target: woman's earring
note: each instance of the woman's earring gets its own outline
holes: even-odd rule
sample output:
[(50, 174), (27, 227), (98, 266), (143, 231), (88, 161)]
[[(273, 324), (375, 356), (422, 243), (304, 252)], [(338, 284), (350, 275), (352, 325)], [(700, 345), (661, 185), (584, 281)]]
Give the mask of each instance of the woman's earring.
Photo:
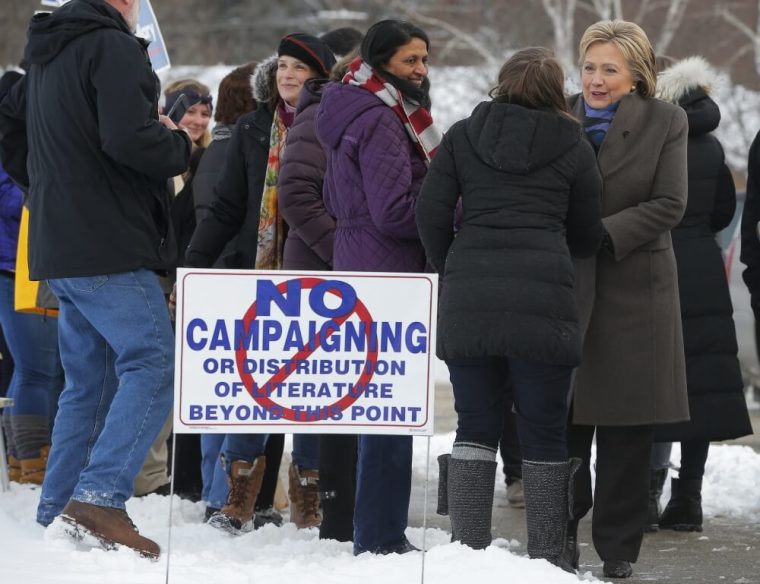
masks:
[(631, 92), (635, 92), (637, 87), (636, 84), (633, 84), (631, 87)]

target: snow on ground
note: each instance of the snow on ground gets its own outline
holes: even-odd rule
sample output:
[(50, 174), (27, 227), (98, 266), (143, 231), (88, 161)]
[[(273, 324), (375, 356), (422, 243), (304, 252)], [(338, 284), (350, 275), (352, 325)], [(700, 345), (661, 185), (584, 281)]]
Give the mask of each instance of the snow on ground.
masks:
[[(353, 556), (351, 544), (319, 540), (317, 529), (298, 531), (291, 523), (279, 528), (270, 526), (235, 539), (202, 523), (203, 505), (175, 499), (173, 505), (170, 573), (169, 582), (188, 584), (242, 584), (287, 582), (306, 577), (321, 584), (401, 584), (421, 582), (423, 553), (413, 553), (402, 556)], [(110, 552), (78, 546), (60, 535), (55, 524), (46, 530), (33, 521), (40, 490), (13, 484), (10, 492), (0, 493), (0, 583), (33, 582), (37, 584), (149, 584), (165, 582), (167, 553), (157, 563), (142, 559), (127, 550)], [(542, 561), (532, 561), (510, 551), (517, 543), (498, 538), (486, 551), (475, 551), (449, 540), (449, 534), (438, 529), (428, 529), (425, 535), (424, 582), (459, 584), (466, 581), (484, 584), (510, 582), (520, 584), (571, 583), (579, 580)], [(756, 485), (760, 483), (760, 455), (748, 447), (720, 445), (711, 447), (703, 492), (705, 517), (740, 517), (744, 522), (760, 521), (760, 500), (756, 495)], [(157, 540), (166, 553), (168, 546), (169, 497), (152, 496), (128, 501), (128, 512), (144, 534)], [(434, 461), (438, 454), (449, 451), (453, 434), (432, 436), (430, 443), (430, 476), (429, 497), (434, 497), (437, 471)], [(427, 438), (415, 438), (414, 481), (422, 484), (426, 473)], [(414, 545), (422, 547), (423, 531), (421, 527), (411, 527), (406, 534)], [(586, 571), (581, 580), (598, 581)], [(672, 460), (676, 463), (680, 456), (675, 445)]]

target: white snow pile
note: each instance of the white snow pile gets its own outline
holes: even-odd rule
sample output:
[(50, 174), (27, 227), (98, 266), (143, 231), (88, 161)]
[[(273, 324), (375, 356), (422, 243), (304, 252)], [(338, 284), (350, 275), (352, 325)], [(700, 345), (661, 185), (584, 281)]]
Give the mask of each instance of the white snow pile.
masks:
[[(289, 523), (280, 528), (270, 526), (234, 539), (202, 523), (203, 504), (183, 501), (175, 497), (173, 501), (171, 555), (169, 581), (184, 584), (241, 584), (297, 581), (305, 577), (321, 584), (401, 584), (421, 582), (423, 554), (419, 553), (387, 556), (353, 556), (351, 544), (319, 540), (317, 529), (299, 530)], [(142, 559), (129, 550), (107, 552), (75, 544), (61, 535), (55, 524), (46, 530), (33, 521), (40, 490), (13, 484), (10, 491), (0, 495), (0, 582), (69, 583), (148, 584), (165, 582), (167, 552), (157, 563)], [(533, 561), (510, 551), (517, 543), (498, 538), (486, 551), (475, 551), (457, 543), (451, 543), (449, 534), (439, 529), (428, 528), (425, 538), (424, 582), (440, 584), (460, 584), (465, 581), (481, 584), (512, 582), (523, 584), (570, 583), (579, 579), (542, 561)], [(746, 522), (760, 521), (760, 501), (755, 486), (760, 483), (760, 455), (747, 446), (719, 445), (711, 447), (703, 490), (703, 505), (706, 518), (721, 516), (739, 518)], [(157, 540), (166, 553), (169, 541), (169, 497), (152, 496), (128, 501), (128, 512), (144, 534)], [(436, 479), (435, 456), (450, 450), (453, 434), (433, 436), (430, 444), (429, 497), (433, 496)], [(414, 481), (424, 481), (427, 469), (427, 440), (415, 437)], [(423, 547), (422, 527), (410, 527), (406, 534), (414, 545)], [(582, 580), (598, 581), (588, 572), (581, 576)], [(679, 461), (679, 448), (674, 447), (672, 460)], [(662, 501), (667, 501), (667, 489)]]

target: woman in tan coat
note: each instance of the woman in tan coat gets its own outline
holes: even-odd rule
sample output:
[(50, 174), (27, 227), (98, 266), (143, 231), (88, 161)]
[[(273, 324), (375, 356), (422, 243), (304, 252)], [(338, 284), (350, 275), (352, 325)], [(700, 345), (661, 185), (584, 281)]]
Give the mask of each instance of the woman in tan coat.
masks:
[[(669, 231), (679, 223), (685, 208), (687, 192), (686, 156), (687, 120), (681, 108), (654, 99), (656, 76), (654, 53), (644, 31), (632, 22), (601, 21), (587, 28), (580, 42), (582, 94), (570, 99), (574, 114), (583, 121), (587, 136), (597, 150), (597, 161), (603, 178), (602, 215), (606, 234), (602, 249), (593, 259), (576, 261), (576, 292), (585, 333), (582, 365), (577, 369), (573, 390), (573, 411), (568, 431), (569, 454), (584, 460), (575, 480), (574, 518), (568, 526), (568, 554), (577, 566), (577, 522), (593, 507), (592, 533), (594, 545), (604, 563), (604, 577), (630, 577), (631, 563), (637, 561), (648, 508), (649, 462), (655, 424), (688, 420), (688, 411), (676, 265)], [(591, 444), (595, 434), (597, 447), (595, 496), (592, 500), (590, 461)]]

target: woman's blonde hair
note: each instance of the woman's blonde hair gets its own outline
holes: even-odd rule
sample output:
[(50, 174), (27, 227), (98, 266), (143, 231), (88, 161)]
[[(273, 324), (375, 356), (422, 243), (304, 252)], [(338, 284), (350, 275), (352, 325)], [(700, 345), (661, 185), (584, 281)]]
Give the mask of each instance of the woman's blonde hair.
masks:
[[(164, 96), (180, 91), (189, 89), (192, 90), (201, 96), (206, 96), (210, 95), (210, 88), (196, 79), (188, 78), (184, 78), (175, 80), (167, 84), (164, 89)], [(194, 143), (194, 146), (205, 148), (212, 142), (210, 129), (207, 127), (204, 133), (198, 141)]]
[(617, 19), (610, 21), (600, 21), (593, 24), (586, 29), (579, 43), (580, 62), (582, 63), (588, 50), (593, 43), (602, 42), (612, 43), (620, 50), (634, 78), (636, 92), (645, 97), (654, 97), (656, 88), (656, 74), (655, 53), (647, 36), (641, 27), (634, 23)]

